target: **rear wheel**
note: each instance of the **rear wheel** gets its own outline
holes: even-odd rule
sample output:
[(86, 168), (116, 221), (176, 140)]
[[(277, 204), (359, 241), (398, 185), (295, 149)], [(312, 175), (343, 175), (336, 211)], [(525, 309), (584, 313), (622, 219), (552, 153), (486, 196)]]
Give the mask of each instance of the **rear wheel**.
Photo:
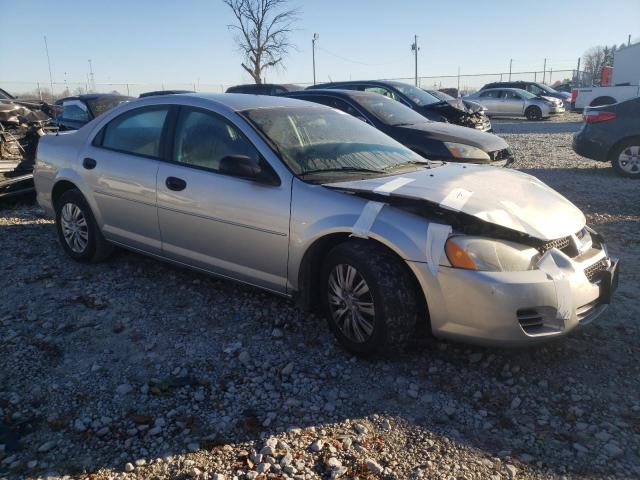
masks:
[(414, 282), (405, 264), (385, 248), (370, 241), (352, 240), (337, 246), (329, 253), (324, 262), (321, 281), (323, 306), (330, 328), (341, 344), (348, 350), (357, 355), (368, 356), (380, 351), (401, 349), (415, 329), (418, 318), (419, 305)]
[(106, 241), (99, 229), (88, 203), (80, 191), (76, 189), (72, 189), (63, 193), (56, 203), (56, 226), (59, 239), (65, 251), (70, 257), (79, 262), (86, 263), (98, 262), (107, 258), (113, 252), (113, 246)]
[(624, 176), (631, 178), (640, 178), (640, 138), (626, 141), (615, 147), (611, 154), (611, 159), (612, 165), (616, 172)]
[(542, 112), (540, 108), (536, 106), (531, 106), (526, 109), (525, 114), (526, 118), (531, 121), (535, 121), (543, 119), (542, 118)]

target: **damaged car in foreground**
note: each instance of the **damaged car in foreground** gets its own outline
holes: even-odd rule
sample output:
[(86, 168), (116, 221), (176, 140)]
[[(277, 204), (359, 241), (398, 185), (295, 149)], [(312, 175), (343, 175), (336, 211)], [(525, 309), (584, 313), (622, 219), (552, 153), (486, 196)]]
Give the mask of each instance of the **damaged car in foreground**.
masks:
[(32, 173), (37, 145), (40, 137), (45, 134), (54, 132), (58, 129), (51, 124), (51, 117), (56, 114), (56, 107), (43, 102), (32, 102), (17, 99), (2, 90), (0, 94), (0, 199), (4, 199), (33, 193), (33, 180)]
[(268, 96), (187, 94), (178, 96), (150, 97), (121, 105), (71, 134), (43, 137), (39, 146), (35, 177), (39, 204), (54, 217), (61, 245), (70, 257), (83, 263), (104, 260), (115, 244), (190, 268), (261, 287), (323, 311), (331, 329), (343, 346), (359, 355), (400, 348), (418, 328), (428, 328), (434, 335), (476, 343), (515, 346), (559, 337), (595, 319), (610, 302), (618, 279), (618, 261), (610, 256), (601, 237), (586, 225), (584, 215), (572, 203), (532, 176), (507, 169), (476, 165), (432, 162), (421, 157), (364, 122), (327, 107), (293, 99)]

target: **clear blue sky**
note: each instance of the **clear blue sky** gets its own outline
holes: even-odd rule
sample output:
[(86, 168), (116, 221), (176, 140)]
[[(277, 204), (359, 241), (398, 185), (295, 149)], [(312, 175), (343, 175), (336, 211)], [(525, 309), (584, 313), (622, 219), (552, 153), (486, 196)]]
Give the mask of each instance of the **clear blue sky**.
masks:
[[(544, 57), (553, 69), (574, 68), (578, 57), (592, 45), (624, 43), (630, 33), (633, 39), (640, 38), (640, 0), (539, 0), (531, 2), (496, 1), (362, 0), (291, 0), (301, 11), (297, 29), (290, 38), (299, 49), (290, 53), (283, 70), (267, 73), (267, 80), (273, 82), (308, 82), (312, 80), (311, 39), (314, 32), (320, 33), (316, 58), (318, 81), (345, 79), (411, 77), (413, 73), (413, 58), (410, 49), (414, 33), (420, 37), (419, 75), (456, 74), (459, 65), (463, 73), (508, 71), (509, 58), (513, 58), (513, 70), (541, 70)], [(58, 0), (0, 0), (0, 85), (9, 81), (49, 81), (43, 37), (47, 35), (54, 82), (73, 81), (85, 82), (88, 70), (88, 58), (92, 59), (96, 82), (171, 83), (232, 84), (251, 80), (240, 68), (240, 57), (227, 26), (233, 19), (227, 7), (219, 0), (140, 0), (80, 1)]]

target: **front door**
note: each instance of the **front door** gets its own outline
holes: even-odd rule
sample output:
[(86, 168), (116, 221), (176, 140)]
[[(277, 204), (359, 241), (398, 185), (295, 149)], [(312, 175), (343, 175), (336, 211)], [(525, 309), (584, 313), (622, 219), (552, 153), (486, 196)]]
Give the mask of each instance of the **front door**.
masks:
[(518, 116), (523, 114), (524, 110), (524, 100), (521, 95), (517, 92), (512, 90), (504, 90), (501, 97), (502, 109), (505, 115), (509, 115)]
[(176, 126), (171, 163), (161, 163), (157, 179), (158, 201), (158, 216), (162, 238), (163, 255), (174, 260), (279, 292), (285, 292), (286, 287), (291, 189), (290, 180), (277, 186), (227, 174), (221, 167), (223, 160), (227, 161), (233, 156), (248, 157), (261, 161), (265, 168), (269, 168), (255, 147), (239, 129), (228, 120), (213, 112), (182, 106)]

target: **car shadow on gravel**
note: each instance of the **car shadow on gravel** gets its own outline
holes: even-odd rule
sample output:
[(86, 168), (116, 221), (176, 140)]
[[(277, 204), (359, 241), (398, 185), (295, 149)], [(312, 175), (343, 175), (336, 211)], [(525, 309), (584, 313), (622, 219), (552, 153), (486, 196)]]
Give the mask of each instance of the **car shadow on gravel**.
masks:
[[(263, 437), (289, 431), (305, 452), (319, 436), (337, 442), (353, 436), (352, 421), (366, 425), (368, 433), (359, 437), (367, 456), (385, 459), (388, 451), (413, 450), (421, 465), (428, 458), (439, 464), (449, 455), (473, 452), (491, 462), (508, 462), (533, 475), (599, 474), (615, 472), (613, 465), (580, 449), (591, 440), (589, 427), (621, 429), (616, 422), (639, 427), (628, 415), (634, 398), (617, 398), (610, 385), (612, 371), (623, 378), (632, 372), (634, 363), (625, 339), (638, 332), (637, 327), (605, 328), (612, 316), (624, 316), (624, 303), (614, 306), (598, 323), (563, 340), (537, 347), (513, 350), (478, 348), (432, 339), (414, 343), (409, 351), (388, 357), (363, 360), (352, 357), (336, 344), (322, 319), (302, 313), (289, 301), (254, 288), (220, 280), (121, 250), (107, 264), (83, 265), (70, 261), (56, 244), (53, 224), (26, 222), (20, 225), (0, 226), (7, 262), (2, 268), (0, 319), (0, 414), (0, 440), (22, 464), (11, 471), (22, 475), (27, 461), (40, 462), (29, 474), (123, 471), (125, 462), (141, 461), (138, 472), (141, 476), (154, 458), (181, 455), (198, 464), (211, 457), (229, 456), (227, 445), (233, 446), (230, 464), (247, 465), (246, 453), (253, 447), (260, 449)], [(417, 476), (418, 463), (402, 466), (398, 479)], [(191, 470), (185, 463), (166, 474), (175, 477)], [(625, 462), (638, 462), (637, 453), (626, 452)], [(603, 416), (612, 427), (601, 427)]]
[(494, 134), (557, 134), (576, 133), (581, 127), (583, 122), (555, 122), (547, 120), (537, 121), (524, 121), (516, 119), (502, 119), (492, 123)]

